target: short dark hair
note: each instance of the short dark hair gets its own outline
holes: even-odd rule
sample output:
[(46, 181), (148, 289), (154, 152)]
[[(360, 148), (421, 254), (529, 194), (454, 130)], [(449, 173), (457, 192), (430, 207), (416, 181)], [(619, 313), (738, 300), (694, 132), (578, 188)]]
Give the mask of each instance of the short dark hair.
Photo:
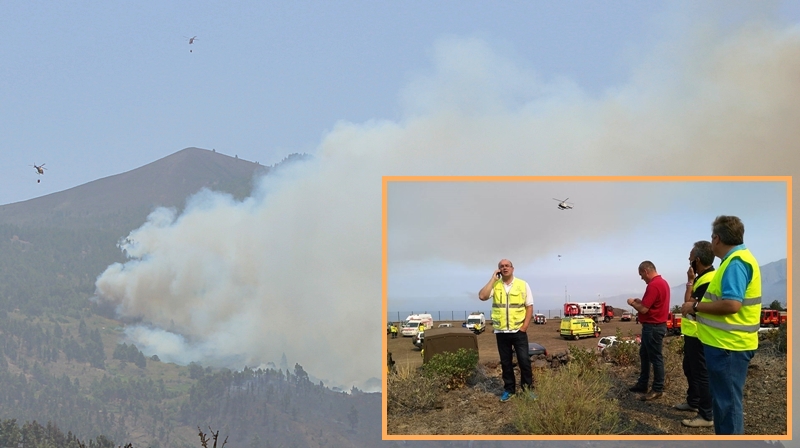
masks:
[(720, 215), (716, 217), (712, 225), (712, 231), (714, 235), (717, 235), (722, 243), (729, 246), (734, 246), (743, 244), (744, 230), (744, 226), (740, 218), (733, 216)]
[(652, 271), (657, 272), (654, 263), (648, 260), (641, 262), (639, 266), (639, 271)]
[(692, 250), (694, 257), (698, 258), (704, 266), (712, 266), (715, 258), (710, 241), (701, 240), (694, 243), (693, 249)]

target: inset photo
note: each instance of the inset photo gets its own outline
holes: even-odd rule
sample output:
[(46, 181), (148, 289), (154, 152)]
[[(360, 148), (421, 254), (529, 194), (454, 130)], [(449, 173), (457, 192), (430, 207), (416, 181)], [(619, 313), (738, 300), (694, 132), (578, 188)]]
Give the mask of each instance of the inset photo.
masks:
[(384, 177), (383, 316), (386, 323), (383, 410), (384, 440), (442, 439), (455, 440), (694, 440), (791, 439), (791, 389), (791, 278), (791, 177)]

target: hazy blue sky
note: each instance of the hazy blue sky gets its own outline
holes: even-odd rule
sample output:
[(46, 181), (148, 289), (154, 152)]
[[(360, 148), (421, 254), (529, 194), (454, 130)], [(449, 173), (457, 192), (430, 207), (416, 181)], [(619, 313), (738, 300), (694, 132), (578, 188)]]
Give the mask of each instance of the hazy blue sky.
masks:
[[(798, 2), (742, 2), (436, 1), (246, 1), (223, 3), (196, 1), (95, 2), (4, 2), (0, 19), (0, 147), (0, 204), (22, 201), (136, 168), (189, 146), (206, 148), (269, 165), (296, 151), (313, 152), (339, 120), (357, 123), (378, 119), (399, 120), (419, 112), (419, 101), (410, 101), (406, 92), (431, 72), (442, 51), (436, 44), (446, 38), (477, 39), (543, 83), (573, 85), (591, 98), (629, 82), (644, 58), (665, 41), (684, 38), (699, 18), (724, 29), (739, 25), (743, 19), (766, 18), (782, 23), (796, 23), (800, 13)], [(39, 185), (33, 164), (47, 164)], [(190, 48), (187, 37), (198, 36)]]
[[(344, 385), (381, 375), (383, 316), (381, 309), (381, 175), (791, 175), (800, 172), (800, 83), (800, 2), (792, 1), (562, 1), (472, 1), (206, 2), (193, 0), (164, 2), (2, 2), (0, 27), (0, 205), (27, 200), (136, 168), (193, 145), (268, 165), (293, 152), (313, 152), (316, 161), (262, 184), (252, 199), (238, 205), (210, 194), (196, 201), (206, 204), (174, 222), (162, 212), (138, 233), (152, 241), (138, 252), (152, 263), (116, 276), (113, 269), (100, 279), (108, 296), (158, 329), (152, 339), (131, 329), (131, 337), (149, 352), (164, 350), (169, 309), (188, 309), (180, 325), (191, 338), (207, 337), (195, 350), (180, 345), (177, 354), (236, 354), (258, 363), (274, 355), (263, 342), (283, 329), (263, 324), (256, 310), (285, 305), (283, 321), (322, 325), (374, 309), (374, 319), (319, 341), (284, 341), (288, 359)], [(688, 242), (708, 236), (712, 217), (684, 216), (679, 202), (658, 225), (636, 214), (639, 201), (593, 208), (582, 199), (593, 192), (552, 190), (533, 210), (569, 229), (577, 217), (609, 223), (624, 217), (628, 232), (597, 234), (590, 245), (578, 245), (557, 232), (545, 251), (535, 247), (515, 262), (531, 280), (554, 258), (525, 259), (531, 254), (562, 257), (560, 269), (547, 275), (564, 276), (567, 265), (588, 265), (586, 254), (618, 249), (623, 239), (649, 243), (629, 246), (619, 255), (619, 267), (651, 257), (671, 277), (681, 273)], [(150, 276), (165, 274), (164, 264), (187, 280), (207, 270), (214, 275), (214, 297), (186, 297), (165, 288), (158, 304), (150, 301), (137, 285), (170, 285), (172, 277), (153, 284)], [(462, 252), (448, 269), (467, 272), (462, 293), (473, 292), (502, 254)], [(759, 241), (755, 231), (746, 235), (760, 259), (780, 258), (778, 241)], [(303, 295), (285, 281), (287, 267), (312, 276)], [(652, 241), (640, 219), (675, 237), (676, 249)], [(577, 203), (571, 214), (557, 214), (551, 197), (568, 196)], [(745, 219), (748, 229), (769, 228), (759, 216)], [(624, 288), (641, 289), (633, 271)], [(46, 163), (47, 172), (39, 177), (30, 165)], [(561, 282), (553, 283), (552, 294), (561, 295)], [(407, 256), (421, 257), (412, 245)]]
[[(388, 305), (390, 311), (468, 311), (489, 308), (477, 299), (477, 292), (488, 280), (501, 257), (514, 261), (515, 274), (531, 284), (537, 310), (557, 310), (564, 303), (565, 287), (571, 301), (595, 301), (599, 297), (626, 294), (640, 298), (646, 286), (636, 272), (641, 261), (651, 260), (672, 287), (685, 283), (689, 251), (696, 240), (710, 240), (711, 223), (716, 216), (724, 214), (739, 216), (745, 224), (745, 242), (762, 265), (787, 257), (787, 182), (543, 182), (429, 183), (391, 182), (388, 195)], [(575, 203), (573, 210), (559, 210), (554, 197)], [(612, 305), (628, 308), (622, 299), (617, 299)], [(673, 297), (673, 305), (682, 302), (682, 297)]]

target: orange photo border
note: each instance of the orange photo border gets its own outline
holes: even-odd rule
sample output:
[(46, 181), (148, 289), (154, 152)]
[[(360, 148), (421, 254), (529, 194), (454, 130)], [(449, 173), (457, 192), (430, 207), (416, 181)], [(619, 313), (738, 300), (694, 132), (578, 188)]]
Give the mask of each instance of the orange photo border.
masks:
[[(700, 441), (721, 440), (792, 440), (792, 340), (793, 314), (792, 301), (792, 176), (382, 176), (382, 321), (388, 313), (387, 281), (388, 277), (387, 230), (388, 222), (388, 185), (393, 182), (600, 182), (786, 182), (787, 232), (787, 308), (790, 314), (787, 326), (787, 433), (774, 435), (740, 435), (732, 436), (708, 435), (569, 435), (389, 435), (387, 416), (387, 380), (388, 374), (384, 358), (382, 368), (382, 440), (593, 440), (696, 440)], [(387, 351), (387, 339), (384, 334), (382, 338), (383, 354)]]

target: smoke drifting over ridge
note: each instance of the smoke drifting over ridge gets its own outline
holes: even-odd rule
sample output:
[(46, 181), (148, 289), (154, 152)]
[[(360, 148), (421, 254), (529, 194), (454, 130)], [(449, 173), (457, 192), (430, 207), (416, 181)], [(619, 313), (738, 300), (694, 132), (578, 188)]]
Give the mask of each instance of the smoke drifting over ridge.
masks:
[(239, 203), (226, 196), (205, 191), (193, 198), (181, 217), (158, 209), (141, 228), (132, 233), (126, 249), (132, 260), (123, 265), (112, 265), (97, 279), (98, 297), (119, 305), (120, 315), (142, 317), (143, 325), (129, 328), (129, 336), (141, 347), (167, 360), (239, 367), (277, 362), (284, 351), (291, 363), (298, 362), (311, 374), (340, 385), (358, 384), (381, 373), (383, 321), (381, 306), (381, 175), (725, 175), (792, 174), (798, 167), (800, 99), (800, 30), (751, 26), (725, 36), (706, 34), (702, 40), (682, 43), (680, 48), (658, 47), (626, 83), (595, 97), (569, 82), (548, 83), (497, 54), (480, 40), (448, 39), (437, 44), (432, 73), (413, 81), (402, 95), (408, 115), (400, 121), (341, 122), (322, 140), (314, 159), (263, 179), (249, 199)]

